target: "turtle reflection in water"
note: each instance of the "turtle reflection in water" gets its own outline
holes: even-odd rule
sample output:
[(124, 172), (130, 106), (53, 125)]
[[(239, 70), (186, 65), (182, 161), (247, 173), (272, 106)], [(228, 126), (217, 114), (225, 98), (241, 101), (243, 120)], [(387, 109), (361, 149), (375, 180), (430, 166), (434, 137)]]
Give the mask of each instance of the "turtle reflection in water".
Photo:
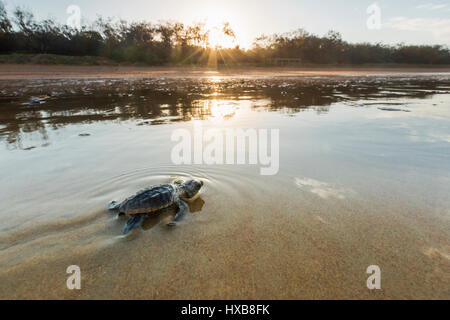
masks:
[[(163, 221), (172, 216), (176, 214), (177, 208), (172, 206), (166, 209), (161, 210), (158, 214), (148, 215), (144, 220), (141, 226), (144, 231), (150, 230)], [(194, 214), (202, 211), (204, 204), (205, 206), (205, 202), (200, 196), (188, 201), (187, 203), (189, 208), (189, 213)]]
[(126, 215), (130, 217), (124, 230), (125, 235), (129, 233), (134, 229), (140, 227), (145, 217), (157, 215), (170, 208), (176, 208), (177, 212), (169, 226), (176, 226), (188, 210), (188, 205), (185, 200), (195, 199), (203, 185), (203, 181), (191, 180), (186, 182), (179, 180), (171, 184), (167, 184), (148, 188), (141, 191), (120, 203), (113, 201), (109, 206), (109, 210), (120, 215)]

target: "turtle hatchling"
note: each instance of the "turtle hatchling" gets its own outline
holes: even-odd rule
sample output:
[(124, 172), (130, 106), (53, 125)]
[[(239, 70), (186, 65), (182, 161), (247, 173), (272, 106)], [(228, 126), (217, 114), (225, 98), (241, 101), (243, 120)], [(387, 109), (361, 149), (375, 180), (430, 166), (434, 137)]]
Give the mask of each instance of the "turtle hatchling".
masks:
[(178, 210), (173, 220), (168, 226), (176, 226), (183, 216), (188, 210), (188, 206), (185, 200), (193, 199), (199, 192), (203, 185), (203, 181), (193, 180), (185, 182), (179, 180), (172, 183), (153, 187), (142, 190), (133, 196), (120, 203), (114, 201), (110, 204), (108, 209), (120, 215), (126, 215), (130, 217), (124, 230), (125, 235), (141, 225), (145, 217), (151, 215), (158, 214), (165, 209), (175, 206)]

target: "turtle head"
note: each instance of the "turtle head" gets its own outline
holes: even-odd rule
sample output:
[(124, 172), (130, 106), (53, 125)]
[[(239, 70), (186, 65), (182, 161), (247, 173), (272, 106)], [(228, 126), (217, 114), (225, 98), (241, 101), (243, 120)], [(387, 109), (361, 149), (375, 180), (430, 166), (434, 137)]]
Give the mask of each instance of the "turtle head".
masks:
[(179, 192), (180, 197), (184, 199), (191, 199), (195, 197), (199, 192), (203, 185), (203, 181), (197, 180), (190, 180), (188, 181), (183, 183), (177, 184), (177, 185)]

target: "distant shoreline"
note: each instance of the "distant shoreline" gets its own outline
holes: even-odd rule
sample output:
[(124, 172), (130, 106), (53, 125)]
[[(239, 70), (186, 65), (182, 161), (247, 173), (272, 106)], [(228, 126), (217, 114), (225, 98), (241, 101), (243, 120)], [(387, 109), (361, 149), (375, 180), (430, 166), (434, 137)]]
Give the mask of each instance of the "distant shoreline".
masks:
[(164, 77), (184, 77), (193, 78), (200, 77), (225, 76), (268, 77), (327, 76), (345, 76), (384, 75), (409, 74), (446, 73), (450, 73), (450, 66), (437, 66), (429, 67), (407, 66), (403, 67), (393, 66), (344, 66), (340, 67), (332, 66), (300, 67), (236, 67), (228, 68), (186, 67), (182, 66), (178, 67), (158, 67), (136, 66), (91, 66), (69, 65), (15, 64), (0, 64), (0, 79), (6, 80), (35, 79), (62, 79), (85, 78), (141, 78)]

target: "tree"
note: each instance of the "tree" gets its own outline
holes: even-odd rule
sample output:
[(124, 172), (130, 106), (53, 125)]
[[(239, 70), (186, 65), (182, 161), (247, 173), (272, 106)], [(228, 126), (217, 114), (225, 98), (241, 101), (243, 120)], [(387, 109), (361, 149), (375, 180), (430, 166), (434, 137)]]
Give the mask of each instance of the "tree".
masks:
[(12, 24), (8, 17), (4, 4), (1, 0), (0, 2), (0, 33), (11, 33), (12, 29)]
[[(395, 46), (367, 43), (349, 43), (343, 40), (342, 35), (335, 31), (330, 31), (322, 36), (309, 33), (303, 29), (281, 34), (263, 35), (255, 39), (252, 50), (244, 50), (237, 46), (232, 49), (208, 47), (210, 31), (202, 22), (187, 25), (177, 22), (160, 22), (155, 24), (144, 21), (138, 22), (98, 18), (94, 24), (76, 29), (66, 25), (61, 25), (50, 19), (36, 21), (32, 13), (19, 7), (14, 10), (12, 21), (9, 17), (2, 0), (0, 0), (0, 53), (14, 52), (35, 54), (40, 53), (79, 56), (91, 55), (105, 57), (119, 62), (140, 63), (155, 65), (167, 63), (188, 64), (204, 64), (214, 60), (220, 63), (233, 64), (247, 63), (268, 64), (275, 58), (294, 58), (310, 64), (329, 64), (398, 63), (421, 64), (450, 64), (450, 52), (447, 46), (409, 46), (402, 44)], [(226, 36), (236, 39), (236, 34), (229, 23), (224, 23), (216, 30)]]

